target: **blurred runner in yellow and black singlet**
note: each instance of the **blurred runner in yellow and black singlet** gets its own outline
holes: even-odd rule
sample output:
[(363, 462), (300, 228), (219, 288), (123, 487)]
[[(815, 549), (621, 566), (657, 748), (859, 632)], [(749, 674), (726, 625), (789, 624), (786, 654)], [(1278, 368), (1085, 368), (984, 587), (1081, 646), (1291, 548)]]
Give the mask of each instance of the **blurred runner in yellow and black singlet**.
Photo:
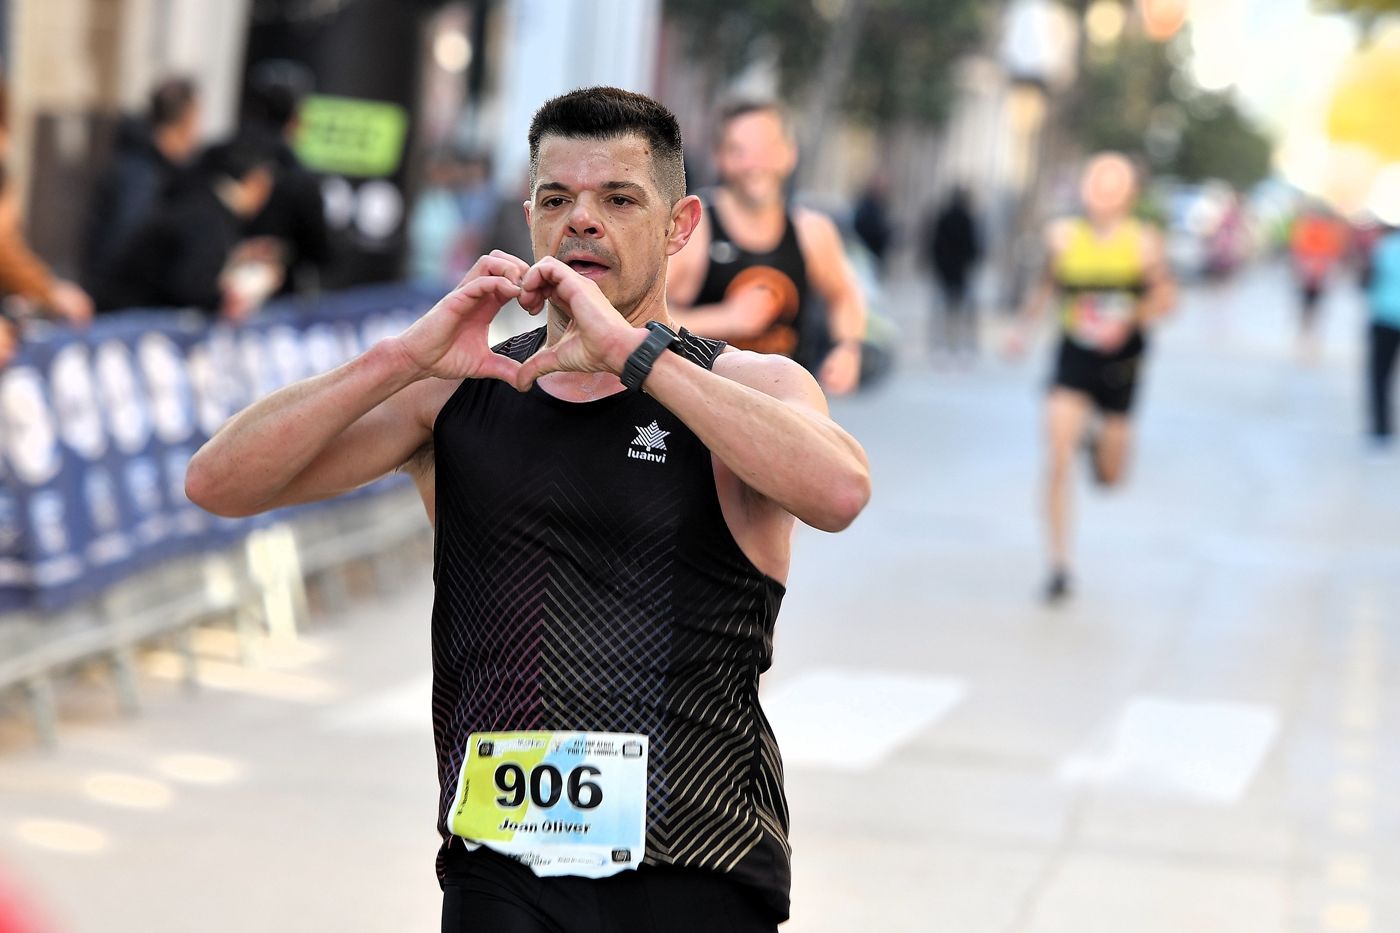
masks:
[(1107, 152), (1091, 159), (1080, 186), (1084, 215), (1055, 221), (1048, 231), (1046, 275), (1025, 306), (1012, 346), (1017, 353), (1024, 345), (1028, 328), (1053, 304), (1058, 308), (1060, 341), (1047, 402), (1048, 467), (1047, 510), (1051, 570), (1045, 597), (1053, 602), (1070, 595), (1069, 519), (1071, 463), (1096, 411), (1100, 417), (1089, 449), (1095, 480), (1102, 486), (1118, 485), (1125, 475), (1131, 440), (1130, 416), (1147, 346), (1146, 329), (1171, 308), (1175, 293), (1158, 231), (1129, 215), (1138, 191), (1134, 168), (1123, 156)]

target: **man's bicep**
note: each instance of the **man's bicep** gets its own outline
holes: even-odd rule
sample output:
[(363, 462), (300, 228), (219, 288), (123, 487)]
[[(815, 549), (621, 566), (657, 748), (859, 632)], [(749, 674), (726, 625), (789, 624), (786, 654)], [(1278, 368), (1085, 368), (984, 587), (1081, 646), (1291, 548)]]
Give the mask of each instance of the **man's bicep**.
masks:
[(795, 409), (829, 419), (829, 407), (825, 395), (814, 377), (802, 366), (785, 357), (734, 350), (721, 355), (715, 367), (719, 374), (782, 402)]

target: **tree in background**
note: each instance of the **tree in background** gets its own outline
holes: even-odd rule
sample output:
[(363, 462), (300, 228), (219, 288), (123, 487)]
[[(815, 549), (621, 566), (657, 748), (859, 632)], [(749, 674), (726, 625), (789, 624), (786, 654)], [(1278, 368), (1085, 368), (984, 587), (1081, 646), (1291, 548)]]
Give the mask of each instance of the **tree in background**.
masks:
[(1112, 149), (1141, 158), (1156, 172), (1191, 181), (1219, 179), (1245, 190), (1267, 177), (1271, 172), (1272, 141), (1237, 105), (1231, 92), (1209, 93), (1195, 87), (1172, 46), (1129, 32), (1111, 47), (1093, 50), (1084, 57), (1081, 74), (1065, 112), (1065, 132), (1084, 152)]
[(769, 53), (776, 57), (784, 98), (806, 109), (809, 123), (821, 128), (837, 112), (881, 129), (906, 120), (937, 126), (947, 115), (954, 97), (952, 67), (960, 55), (979, 46), (996, 6), (971, 0), (666, 0), (666, 11), (681, 24), (696, 58), (713, 63), (718, 80), (737, 73), (755, 58)]
[(1315, 12), (1324, 13), (1343, 13), (1352, 14), (1356, 19), (1360, 28), (1360, 35), (1363, 45), (1367, 43), (1379, 18), (1384, 14), (1400, 12), (1400, 0), (1312, 0), (1312, 7)]

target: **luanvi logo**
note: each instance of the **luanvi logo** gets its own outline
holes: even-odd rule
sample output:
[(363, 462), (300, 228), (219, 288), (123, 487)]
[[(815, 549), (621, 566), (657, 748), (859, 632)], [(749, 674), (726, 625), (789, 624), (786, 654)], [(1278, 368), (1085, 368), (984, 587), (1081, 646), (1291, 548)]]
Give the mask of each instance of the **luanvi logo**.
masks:
[(666, 450), (665, 439), (671, 432), (660, 429), (658, 422), (654, 420), (648, 426), (636, 428), (637, 434), (627, 451), (627, 457), (634, 459), (645, 460), (658, 463), (666, 463)]

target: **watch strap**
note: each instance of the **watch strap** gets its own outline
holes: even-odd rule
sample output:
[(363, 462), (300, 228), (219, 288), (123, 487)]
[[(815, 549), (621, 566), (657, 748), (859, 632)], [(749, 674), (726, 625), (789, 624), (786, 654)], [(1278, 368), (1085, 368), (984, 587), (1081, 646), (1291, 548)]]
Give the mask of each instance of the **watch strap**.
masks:
[(649, 332), (648, 336), (627, 359), (620, 377), (623, 384), (628, 390), (639, 390), (662, 352), (672, 345), (678, 338), (677, 334), (665, 325), (652, 320), (646, 326)]

